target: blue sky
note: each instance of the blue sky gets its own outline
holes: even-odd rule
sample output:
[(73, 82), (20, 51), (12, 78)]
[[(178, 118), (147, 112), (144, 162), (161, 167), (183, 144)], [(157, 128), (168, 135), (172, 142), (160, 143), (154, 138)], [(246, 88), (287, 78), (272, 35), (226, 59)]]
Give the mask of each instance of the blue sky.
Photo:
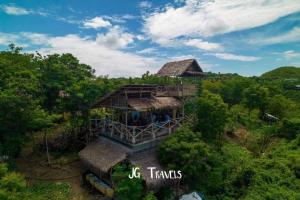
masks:
[(190, 58), (196, 58), (205, 71), (228, 73), (237, 73), (248, 76), (259, 75), (274, 68), (287, 65), (300, 66), (300, 2), (296, 0), (237, 0), (233, 1), (221, 0), (179, 0), (169, 1), (163, 0), (147, 1), (125, 0), (87, 0), (83, 1), (67, 0), (56, 1), (50, 0), (36, 1), (32, 0), (12, 1), (1, 0), (0, 5), (0, 49), (5, 50), (10, 42), (23, 47), (25, 52), (33, 52), (38, 51), (44, 55), (55, 53), (71, 53), (79, 58), (80, 62), (88, 64), (95, 68), (97, 75), (107, 75), (111, 77), (132, 76), (139, 76), (147, 71), (155, 73), (165, 62)]

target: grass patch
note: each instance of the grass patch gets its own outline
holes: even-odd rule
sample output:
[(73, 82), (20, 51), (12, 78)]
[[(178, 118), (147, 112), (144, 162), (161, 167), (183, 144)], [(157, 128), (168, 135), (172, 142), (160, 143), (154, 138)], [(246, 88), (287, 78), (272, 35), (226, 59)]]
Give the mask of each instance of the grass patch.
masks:
[(29, 188), (28, 191), (30, 198), (28, 199), (39, 200), (46, 200), (44, 199), (51, 200), (66, 200), (70, 199), (71, 195), (71, 186), (67, 183), (48, 183), (44, 182), (35, 185)]

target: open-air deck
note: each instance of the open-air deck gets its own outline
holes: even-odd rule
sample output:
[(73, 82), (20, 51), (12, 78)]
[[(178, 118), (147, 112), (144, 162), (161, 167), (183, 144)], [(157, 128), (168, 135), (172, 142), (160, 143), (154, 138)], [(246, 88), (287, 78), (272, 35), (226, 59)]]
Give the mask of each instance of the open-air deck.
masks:
[(101, 119), (91, 119), (91, 131), (102, 136), (112, 139), (133, 148), (136, 150), (140, 150), (149, 148), (159, 142), (161, 139), (170, 134), (183, 122), (184, 118), (183, 98), (187, 96), (193, 96), (197, 92), (195, 85), (179, 85), (175, 86), (169, 85), (126, 85), (102, 99), (98, 102), (94, 104), (93, 108), (104, 108), (111, 111), (111, 115), (106, 116)]
[(183, 121), (185, 117), (179, 117), (172, 120), (161, 122), (153, 122), (149, 124), (141, 126), (132, 126), (124, 124), (119, 122), (113, 121), (106, 122), (103, 118), (102, 120), (98, 119), (91, 119), (91, 124), (93, 124), (92, 130), (98, 133), (103, 136), (107, 137), (122, 143), (138, 150), (142, 150), (140, 145), (144, 145), (144, 148), (148, 146), (146, 143), (158, 141), (168, 135), (172, 133)]

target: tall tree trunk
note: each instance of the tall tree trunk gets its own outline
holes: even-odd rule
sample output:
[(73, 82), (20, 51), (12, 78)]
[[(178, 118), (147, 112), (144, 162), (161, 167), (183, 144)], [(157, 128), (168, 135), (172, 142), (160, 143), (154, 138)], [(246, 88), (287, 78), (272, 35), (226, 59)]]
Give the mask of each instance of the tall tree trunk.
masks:
[(44, 130), (45, 143), (46, 147), (46, 151), (48, 163), (48, 165), (49, 167), (51, 163), (50, 162), (50, 158), (48, 146), (47, 133), (47, 129), (45, 132)]

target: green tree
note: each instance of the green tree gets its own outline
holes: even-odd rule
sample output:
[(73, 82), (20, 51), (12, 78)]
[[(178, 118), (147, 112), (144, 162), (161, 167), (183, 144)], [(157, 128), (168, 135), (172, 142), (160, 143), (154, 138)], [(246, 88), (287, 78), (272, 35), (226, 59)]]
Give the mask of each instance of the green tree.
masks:
[(223, 83), (220, 87), (220, 95), (225, 103), (227, 103), (230, 107), (241, 102), (243, 95), (244, 88), (246, 88), (249, 83), (249, 82), (247, 79), (243, 78), (232, 78), (228, 80), (221, 82)]
[(223, 102), (222, 98), (218, 95), (213, 94), (207, 91), (204, 91), (203, 95), (196, 100), (196, 116), (197, 114), (196, 130), (202, 133), (202, 136), (207, 139), (213, 139), (220, 138), (224, 130), (225, 125), (228, 120), (228, 110), (227, 105)]
[(111, 87), (105, 78), (98, 78), (95, 80), (89, 80), (91, 79), (81, 81), (74, 83), (71, 87), (66, 90), (67, 95), (63, 99), (65, 109), (71, 113), (72, 121), (72, 128), (81, 127), (88, 127), (89, 114), (92, 104), (110, 91), (111, 91)]
[(55, 54), (45, 57), (40, 64), (40, 68), (41, 74), (40, 83), (43, 89), (43, 93), (46, 98), (44, 100), (44, 106), (51, 112), (64, 111), (61, 104), (62, 104), (61, 93), (64, 92), (74, 84), (80, 81), (89, 79), (93, 77), (94, 70), (92, 70), (90, 66), (84, 64), (80, 64), (77, 58), (70, 54), (63, 54), (61, 55)]
[(208, 160), (211, 153), (211, 149), (206, 143), (202, 141), (200, 137), (200, 133), (196, 133), (192, 131), (190, 127), (184, 126), (178, 129), (169, 137), (162, 143), (158, 146), (158, 153), (160, 161), (170, 170), (182, 170), (183, 178), (188, 185), (193, 186), (200, 180), (204, 180), (204, 178), (209, 168)]
[(26, 199), (26, 197), (24, 196), (26, 189), (26, 182), (23, 176), (17, 173), (13, 172), (8, 172), (8, 169), (6, 165), (4, 164), (0, 164), (0, 199), (5, 200), (13, 200)]
[(287, 116), (290, 110), (295, 109), (295, 106), (292, 101), (286, 98), (282, 95), (278, 94), (280, 95), (276, 95), (270, 98), (267, 107), (267, 111), (271, 114), (277, 117), (282, 119), (283, 118)]
[(261, 157), (255, 160), (254, 165), (253, 171), (254, 173), (252, 177), (246, 195), (242, 199), (246, 200), (255, 199), (271, 199), (278, 200), (283, 199), (292, 200), (300, 198), (300, 184), (299, 177), (300, 161), (299, 156), (300, 152), (299, 143), (300, 140), (296, 139), (293, 141), (282, 141), (277, 144), (273, 151), (267, 152)]
[(211, 197), (213, 199), (238, 199), (243, 196), (251, 180), (252, 174), (252, 158), (250, 153), (247, 149), (236, 144), (226, 143), (222, 147), (219, 151), (215, 152), (211, 157), (210, 162), (210, 169), (207, 173), (206, 181), (201, 183), (198, 187), (200, 191), (203, 191), (207, 197)]
[(153, 192), (149, 192), (143, 199), (144, 200), (157, 200), (157, 199)]
[(293, 139), (298, 135), (300, 135), (300, 119), (298, 118), (290, 118), (288, 119), (284, 119), (282, 125), (280, 129), (280, 135), (289, 139)]
[(253, 109), (258, 108), (260, 111), (260, 115), (262, 116), (266, 110), (268, 97), (268, 89), (259, 85), (251, 85), (251, 86), (244, 90), (244, 102), (247, 107), (249, 110), (249, 115), (250, 117), (250, 113)]
[(141, 178), (137, 178), (129, 179), (128, 175), (131, 173), (130, 169), (125, 165), (120, 164), (122, 165), (117, 165), (114, 169), (113, 175), (112, 176), (114, 184), (114, 188), (116, 195), (117, 199), (124, 200), (138, 200), (142, 199), (143, 193), (143, 189), (142, 180)]
[(41, 95), (41, 90), (39, 82), (40, 73), (39, 70), (39, 61), (31, 54), (24, 54), (20, 53), (21, 48), (15, 47), (14, 45), (10, 45), (10, 51), (4, 51), (0, 52), (0, 125), (0, 155), (6, 155), (10, 158), (16, 157), (20, 151), (25, 137), (25, 133), (29, 133), (33, 131), (37, 131), (38, 129), (34, 120), (36, 120), (36, 114), (44, 111), (39, 105), (43, 98)]

